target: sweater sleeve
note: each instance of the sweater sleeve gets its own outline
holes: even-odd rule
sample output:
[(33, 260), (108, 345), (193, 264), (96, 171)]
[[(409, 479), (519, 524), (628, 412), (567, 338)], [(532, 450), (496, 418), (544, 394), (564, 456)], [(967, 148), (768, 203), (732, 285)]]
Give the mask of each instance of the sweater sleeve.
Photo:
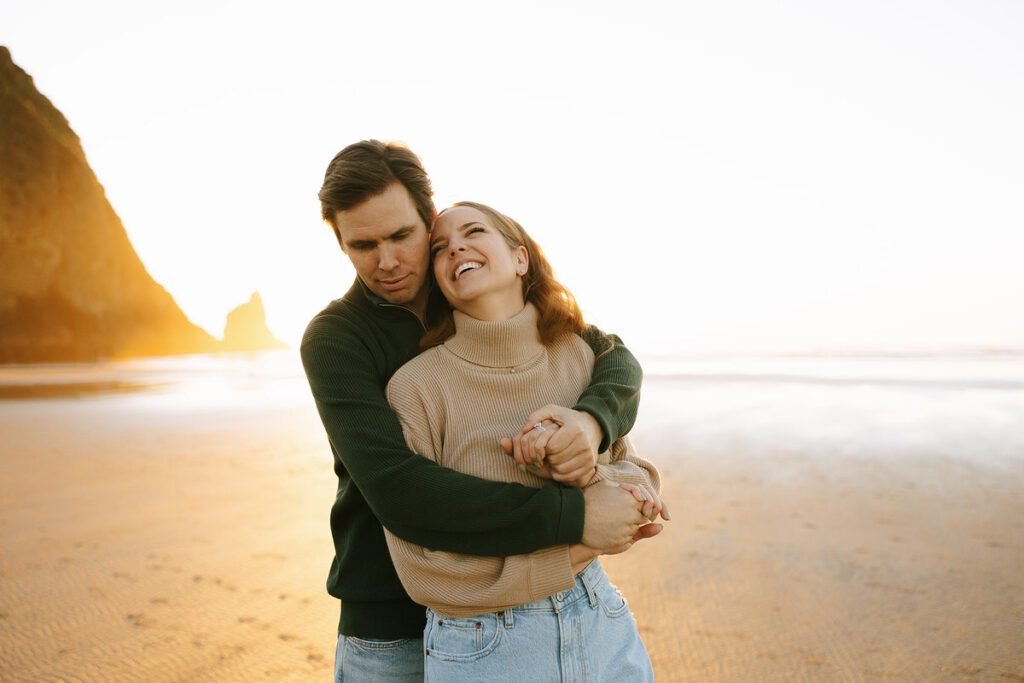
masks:
[(399, 422), (386, 399), (384, 386), (373, 354), (356, 335), (307, 331), (300, 352), (316, 405), (335, 454), (335, 469), (340, 475), (347, 472), (381, 524), (401, 538), (432, 548), (478, 555), (501, 556), (531, 552), (545, 547), (580, 542), (583, 526), (583, 495), (577, 490), (553, 485), (537, 489), (516, 484), (487, 481), (451, 470), (413, 453), (406, 445)]
[[(482, 557), (429, 549), (399, 538), (385, 527), (385, 537), (397, 572), (406, 590), (414, 601), (451, 616), (465, 616), (493, 611), (537, 600), (572, 586), (574, 581), (568, 547), (563, 545), (527, 554), (512, 555), (507, 557)], [(444, 416), (431, 414), (429, 407), (437, 403), (423, 399), (423, 386), (400, 371), (387, 386), (387, 398), (396, 411), (408, 446), (426, 459), (436, 461), (443, 447), (440, 437)]]
[(573, 409), (591, 414), (601, 426), (603, 437), (599, 449), (602, 453), (614, 442), (632, 429), (638, 412), (642, 379), (642, 369), (637, 360), (616, 335), (607, 335), (592, 325), (587, 327), (582, 336), (594, 353), (595, 361), (590, 384), (577, 401)]
[(589, 486), (607, 479), (617, 482), (649, 485), (656, 491), (660, 492), (660, 475), (654, 464), (640, 457), (632, 443), (628, 437), (622, 437), (612, 445), (609, 463), (598, 463), (596, 467), (596, 474), (587, 485)]

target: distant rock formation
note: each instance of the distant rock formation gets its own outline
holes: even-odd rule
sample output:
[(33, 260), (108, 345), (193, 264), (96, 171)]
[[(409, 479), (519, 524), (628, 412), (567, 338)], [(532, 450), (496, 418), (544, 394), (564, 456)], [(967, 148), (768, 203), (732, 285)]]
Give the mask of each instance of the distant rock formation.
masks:
[(258, 292), (254, 292), (248, 302), (237, 307), (228, 313), (224, 330), (223, 351), (254, 351), (287, 348), (285, 344), (276, 338), (267, 327), (264, 309), (261, 297)]
[(139, 258), (86, 159), (79, 140), (62, 114), (35, 87), (31, 77), (14, 64), (7, 48), (0, 46), (0, 363), (91, 360), (100, 358), (174, 354), (220, 350), (220, 343), (188, 320), (168, 292), (152, 279)]

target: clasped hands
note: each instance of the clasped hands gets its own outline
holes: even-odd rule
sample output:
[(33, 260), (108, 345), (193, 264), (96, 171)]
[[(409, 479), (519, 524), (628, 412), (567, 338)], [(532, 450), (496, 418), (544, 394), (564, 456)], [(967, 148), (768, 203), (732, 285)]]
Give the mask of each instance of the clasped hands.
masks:
[(501, 445), (507, 454), (514, 458), (519, 468), (570, 486), (584, 487), (585, 511), (583, 543), (572, 548), (573, 565), (581, 568), (596, 555), (621, 553), (638, 540), (658, 535), (663, 525), (651, 523), (659, 515), (669, 520), (668, 508), (651, 486), (602, 481), (603, 486), (588, 486), (597, 474), (598, 451), (602, 435), (600, 426), (594, 417), (586, 413), (555, 405), (548, 405), (531, 414), (519, 434), (501, 440)]

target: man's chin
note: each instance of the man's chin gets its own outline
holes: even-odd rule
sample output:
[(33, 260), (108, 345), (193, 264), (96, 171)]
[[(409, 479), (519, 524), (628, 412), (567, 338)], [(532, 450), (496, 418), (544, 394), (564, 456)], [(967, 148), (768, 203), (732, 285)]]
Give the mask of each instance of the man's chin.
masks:
[(376, 294), (390, 304), (394, 305), (405, 306), (413, 302), (415, 298), (415, 293), (405, 288), (393, 291), (379, 289), (374, 290)]

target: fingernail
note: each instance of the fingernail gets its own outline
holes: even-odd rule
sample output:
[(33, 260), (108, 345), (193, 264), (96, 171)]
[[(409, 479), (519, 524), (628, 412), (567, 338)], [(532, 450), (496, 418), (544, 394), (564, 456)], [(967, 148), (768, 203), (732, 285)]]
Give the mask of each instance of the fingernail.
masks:
[(653, 521), (655, 517), (655, 513), (652, 511), (648, 516), (647, 518), (649, 522), (653, 522)]
[(520, 472), (524, 472), (525, 473), (527, 471), (525, 466), (522, 464), (518, 464), (517, 466)]
[(662, 515), (664, 520), (668, 521), (671, 520), (671, 516), (669, 512), (667, 511), (663, 511)]

